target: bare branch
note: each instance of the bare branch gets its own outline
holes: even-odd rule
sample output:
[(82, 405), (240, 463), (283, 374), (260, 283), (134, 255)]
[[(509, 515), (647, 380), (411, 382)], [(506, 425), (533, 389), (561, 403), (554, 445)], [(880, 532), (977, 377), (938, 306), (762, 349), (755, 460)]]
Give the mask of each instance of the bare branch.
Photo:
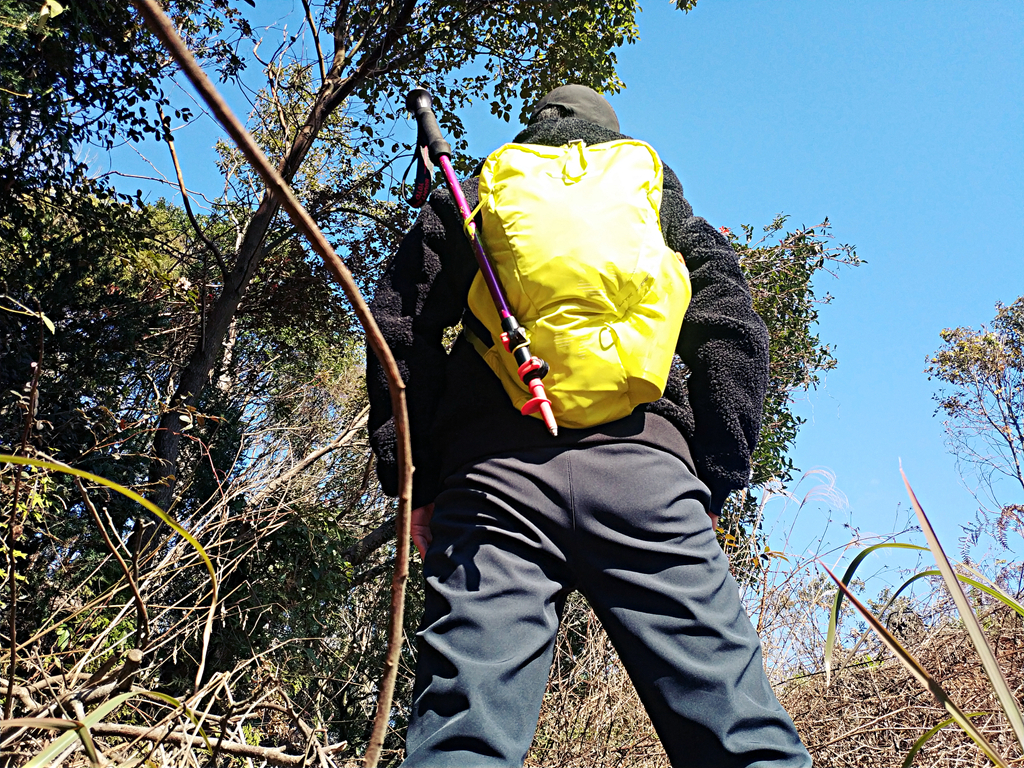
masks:
[(318, 61), (321, 79), (321, 84), (326, 78), (326, 71), (324, 55), (321, 46), (318, 32), (311, 12), (311, 8), (308, 0), (302, 0), (302, 2), (307, 22), (309, 26), (314, 40)]
[(195, 216), (190, 203), (190, 197), (185, 185), (172, 134), (169, 129), (167, 119), (163, 113), (162, 108), (158, 105), (158, 112), (165, 129), (165, 141), (168, 146), (174, 167), (179, 188), (187, 216), (197, 236), (206, 247), (213, 255), (221, 271), (222, 277), (228, 274), (228, 270), (220, 250), (212, 240), (207, 237), (200, 226)]
[(80, 478), (76, 477), (75, 481), (84, 503), (92, 516), (108, 548), (121, 567), (125, 577), (134, 596), (139, 627), (136, 642), (137, 649), (144, 650), (148, 642), (150, 634), (149, 618), (145, 603), (132, 576), (130, 569), (112, 542)]
[(295, 465), (267, 485), (253, 500), (249, 506), (254, 507), (296, 477), (306, 471), (307, 468), (324, 456), (350, 442), (358, 431), (365, 426), (369, 411), (368, 404), (362, 410), (341, 434), (330, 443), (312, 452), (306, 456)]
[[(98, 723), (90, 727), (90, 732), (95, 735), (120, 737), (145, 740), (157, 744), (164, 742), (205, 749), (205, 743), (202, 737), (188, 732), (177, 731), (174, 726), (165, 726), (153, 728), (112, 723)], [(283, 747), (275, 748), (256, 746), (218, 739), (214, 744), (214, 748), (231, 755), (262, 760), (273, 766), (302, 766), (307, 764), (305, 755), (290, 755), (283, 752)]]

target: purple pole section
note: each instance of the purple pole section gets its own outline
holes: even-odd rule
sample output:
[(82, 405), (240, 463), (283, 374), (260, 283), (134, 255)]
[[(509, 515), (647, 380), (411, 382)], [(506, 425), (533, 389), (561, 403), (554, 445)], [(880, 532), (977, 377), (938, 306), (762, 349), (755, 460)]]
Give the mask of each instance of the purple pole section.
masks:
[[(510, 317), (511, 313), (502, 289), (494, 273), (493, 268), (484, 250), (478, 233), (474, 227), (472, 231), (471, 243), (482, 274), (496, 307), (502, 319)], [(472, 210), (469, 206), (448, 156), (442, 154), (438, 159), (447, 181), (448, 186), (456, 200), (464, 222), (471, 216)]]

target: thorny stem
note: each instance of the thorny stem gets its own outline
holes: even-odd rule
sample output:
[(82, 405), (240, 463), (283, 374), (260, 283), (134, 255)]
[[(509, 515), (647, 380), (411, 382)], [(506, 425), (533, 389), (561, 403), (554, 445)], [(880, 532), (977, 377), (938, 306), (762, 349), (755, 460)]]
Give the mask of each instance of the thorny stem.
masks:
[[(22, 470), (22, 465), (18, 464), (16, 469), (13, 496), (8, 522), (8, 574), (10, 597), (8, 620), (9, 642), (9, 662), (7, 688), (4, 709), (4, 719), (10, 719), (13, 711), (13, 695), (16, 666), (17, 640), (16, 636), (17, 622), (16, 605), (18, 590), (16, 574), (15, 547), (20, 534), (21, 525), (18, 519), (18, 504), (20, 493)], [(20, 450), (23, 455), (27, 452), (29, 436), (34, 422), (38, 397), (38, 386), (44, 351), (44, 325), (41, 307), (36, 299), (37, 314), (39, 321), (39, 334), (38, 361), (34, 363), (28, 404), (22, 436)]]
[[(397, 539), (396, 565), (392, 580), (392, 608), (388, 631), (388, 645), (374, 725), (364, 765), (375, 766), (379, 757), (388, 723), (402, 642), (405, 584), (408, 578), (412, 475), (411, 446), (404, 384), (394, 358), (349, 271), (330, 245), (317, 225), (301, 205), (281, 175), (271, 164), (206, 76), (158, 5), (152, 0), (135, 0), (135, 4), (150, 28), (172, 55), (209, 107), (251, 164), (262, 176), (269, 192), (287, 212), (293, 223), (306, 237), (341, 285), (366, 333), (367, 342), (379, 359), (388, 379), (395, 422), (400, 484)], [(399, 30), (408, 23), (415, 2), (408, 0), (394, 25), (385, 36), (379, 50), (381, 54), (397, 39)], [(375, 59), (371, 55), (360, 70), (368, 68)], [(287, 155), (282, 161), (282, 170), (287, 170)]]

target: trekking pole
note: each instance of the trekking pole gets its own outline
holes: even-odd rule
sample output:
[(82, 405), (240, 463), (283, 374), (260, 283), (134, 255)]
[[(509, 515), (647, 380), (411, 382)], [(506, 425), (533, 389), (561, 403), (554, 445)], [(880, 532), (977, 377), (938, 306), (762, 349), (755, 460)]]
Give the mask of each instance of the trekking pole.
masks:
[[(548, 431), (555, 437), (559, 432), (542, 380), (549, 368), (545, 361), (531, 354), (528, 338), (511, 311), (504, 293), (485, 251), (469, 205), (450, 161), (451, 151), (449, 143), (444, 140), (431, 106), (431, 96), (425, 89), (416, 88), (407, 95), (406, 107), (413, 114), (418, 126), (417, 144), (420, 151), (425, 148), (430, 160), (441, 166), (448, 187), (455, 199), (464, 222), (464, 230), (470, 242), (483, 277), (500, 318), (502, 333), (500, 338), (507, 352), (512, 354), (518, 366), (518, 375), (533, 396), (521, 409), (523, 416), (539, 411)], [(426, 194), (421, 192), (417, 197), (422, 205), (426, 200)]]

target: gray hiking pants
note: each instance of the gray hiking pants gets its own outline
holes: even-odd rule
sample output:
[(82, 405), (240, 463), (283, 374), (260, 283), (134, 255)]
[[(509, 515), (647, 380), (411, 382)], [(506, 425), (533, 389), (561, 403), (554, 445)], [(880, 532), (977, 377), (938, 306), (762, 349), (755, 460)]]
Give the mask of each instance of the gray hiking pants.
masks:
[(450, 476), (436, 502), (431, 526), (433, 538), (425, 564), (426, 612), (418, 636), (418, 659), (405, 766), (520, 766), (532, 742), (552, 660), (557, 627), (565, 599), (574, 588), (582, 592), (605, 627), (648, 712), (673, 766), (805, 768), (812, 762), (765, 678), (759, 641), (741, 605), (736, 586), (706, 514), (710, 492), (677, 457), (643, 444), (622, 443), (574, 448), (549, 448), (483, 460)]

